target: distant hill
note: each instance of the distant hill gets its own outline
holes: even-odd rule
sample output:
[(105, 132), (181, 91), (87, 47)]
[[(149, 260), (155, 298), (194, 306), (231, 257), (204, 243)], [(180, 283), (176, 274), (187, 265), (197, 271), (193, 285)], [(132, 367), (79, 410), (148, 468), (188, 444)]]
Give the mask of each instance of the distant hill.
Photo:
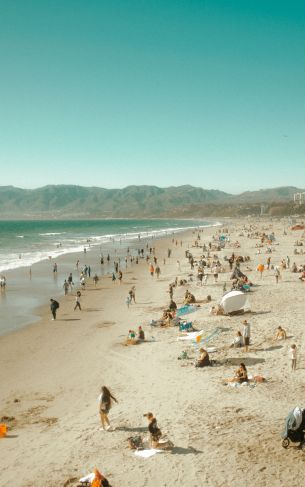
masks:
[(269, 205), (269, 211), (275, 206), (285, 213), (293, 211), (293, 194), (304, 190), (291, 187), (273, 188), (233, 195), (217, 190), (208, 190), (188, 185), (173, 187), (162, 188), (155, 186), (131, 186), (121, 189), (108, 189), (96, 187), (87, 187), (68, 185), (52, 185), (31, 190), (5, 186), (0, 187), (0, 218), (95, 218), (128, 217), (132, 218), (151, 217), (161, 217), (232, 216), (239, 214), (256, 214), (260, 212), (260, 203)]
[(281, 187), (268, 189), (264, 189), (256, 191), (250, 191), (244, 192), (237, 196), (232, 197), (233, 201), (252, 203), (259, 203), (282, 202), (287, 201), (285, 202), (293, 201), (293, 197), (294, 193), (300, 192), (304, 192), (305, 190), (300, 189), (290, 186), (285, 187)]

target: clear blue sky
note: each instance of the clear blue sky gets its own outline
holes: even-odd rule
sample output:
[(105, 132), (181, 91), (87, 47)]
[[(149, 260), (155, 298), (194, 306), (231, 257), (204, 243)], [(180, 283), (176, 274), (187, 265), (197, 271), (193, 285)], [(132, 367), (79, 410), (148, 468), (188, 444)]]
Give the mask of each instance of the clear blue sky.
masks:
[(0, 184), (31, 188), (49, 184), (78, 184), (88, 186), (123, 187), (129, 184), (153, 184), (161, 186), (188, 184), (232, 192), (285, 185), (305, 186), (305, 1), (257, 0), (147, 0), (137, 1), (121, 0), (0, 0), (0, 53), (1, 57), (0, 152), (1, 176)]

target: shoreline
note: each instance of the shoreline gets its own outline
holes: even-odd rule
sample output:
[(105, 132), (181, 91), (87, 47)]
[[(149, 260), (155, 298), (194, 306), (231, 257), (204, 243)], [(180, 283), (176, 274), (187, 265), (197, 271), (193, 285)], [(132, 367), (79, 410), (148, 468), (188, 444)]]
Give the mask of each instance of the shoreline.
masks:
[[(105, 276), (99, 281), (96, 289), (92, 284), (82, 293), (82, 311), (73, 311), (74, 295), (62, 298), (57, 321), (52, 321), (48, 306), (41, 307), (42, 320), (1, 338), (0, 377), (2, 387), (0, 414), (15, 417), (15, 423), (9, 432), (13, 437), (0, 441), (0, 452), (4, 464), (0, 485), (7, 485), (19, 477), (25, 487), (35, 487), (38, 478), (48, 487), (65, 484), (74, 487), (77, 480), (97, 466), (104, 472), (114, 487), (129, 485), (135, 487), (173, 487), (184, 478), (191, 487), (224, 487), (239, 487), (241, 480), (251, 486), (282, 485), (288, 477), (291, 487), (297, 487), (304, 468), (302, 454), (292, 448), (283, 450), (280, 437), (288, 410), (298, 404), (303, 405), (303, 349), (304, 343), (302, 321), (304, 313), (303, 285), (291, 271), (282, 271), (282, 281), (277, 285), (272, 271), (266, 271), (261, 281), (256, 270), (257, 263), (266, 261), (266, 253), (257, 254), (256, 240), (241, 235), (248, 220), (235, 220), (230, 227), (231, 243), (238, 239), (242, 246), (234, 252), (251, 256), (249, 277), (256, 284), (249, 296), (252, 311), (245, 316), (251, 321), (252, 341), (249, 353), (228, 347), (237, 329), (242, 325), (244, 316), (209, 316), (210, 305), (203, 304), (191, 317), (196, 327), (209, 336), (217, 327), (223, 331), (210, 345), (218, 350), (212, 358), (225, 362), (220, 366), (199, 370), (177, 358), (186, 347), (189, 354), (196, 358), (192, 345), (177, 341), (179, 331), (175, 327), (150, 329), (150, 319), (157, 319), (168, 304), (168, 285), (178, 275), (185, 278), (190, 275), (190, 267), (184, 255), (188, 247), (197, 259), (203, 250), (192, 246), (195, 237), (191, 230), (183, 235), (183, 246), (173, 246), (173, 256), (167, 260), (167, 249), (172, 245), (171, 238), (154, 241), (161, 269), (161, 278), (151, 277), (145, 260), (124, 272), (121, 286)], [(175, 446), (172, 453), (163, 453), (147, 460), (138, 458), (127, 447), (127, 437), (145, 432), (147, 427), (143, 414), (148, 411), (155, 413), (162, 431), (167, 431)], [(214, 306), (222, 295), (224, 282), (229, 285), (229, 272), (227, 268), (216, 284), (210, 275), (206, 286), (198, 287), (194, 281), (175, 290), (174, 299), (180, 307), (187, 287), (201, 301), (210, 294)], [(253, 226), (275, 230), (278, 244), (271, 256), (275, 264), (288, 255), (299, 264), (303, 262), (303, 256), (292, 256), (294, 238), (298, 237), (290, 231), (283, 237), (283, 223), (279, 221), (271, 223), (252, 221)], [(249, 373), (267, 376), (267, 382), (252, 388), (233, 389), (222, 384), (223, 379), (233, 374), (236, 361), (246, 361)], [(110, 412), (110, 421), (117, 429), (111, 433), (99, 431), (97, 399), (102, 384), (108, 385), (119, 402)], [(139, 346), (123, 346), (128, 330), (142, 324), (148, 341)], [(293, 339), (300, 350), (296, 374), (290, 372), (288, 350)], [(274, 332), (279, 323), (286, 329), (289, 337), (285, 343), (272, 343)], [(136, 286), (136, 303), (127, 308), (125, 298), (132, 284)], [(203, 242), (209, 242), (216, 228), (209, 228), (201, 233)], [(231, 245), (217, 254), (222, 258), (233, 252)], [(177, 259), (182, 267), (178, 272)]]
[[(102, 244), (91, 242), (86, 254), (82, 251), (69, 250), (51, 259), (45, 258), (33, 264), (7, 270), (5, 274), (7, 279), (7, 290), (0, 295), (0, 302), (2, 302), (2, 314), (0, 320), (0, 336), (10, 333), (10, 329), (21, 328), (39, 320), (37, 309), (47, 302), (45, 295), (46, 291), (56, 299), (62, 295), (62, 286), (70, 271), (77, 275), (76, 279), (79, 280), (79, 273), (75, 267), (75, 262), (79, 260), (81, 265), (89, 264), (92, 269), (92, 275), (96, 272), (99, 276), (111, 273), (113, 264), (101, 267), (98, 262), (102, 250), (106, 257), (108, 251), (111, 255), (111, 263), (115, 257), (125, 257), (124, 251), (129, 247), (136, 250), (140, 246), (148, 241), (168, 238), (172, 235), (178, 235), (192, 229), (188, 227), (184, 229), (179, 228), (176, 232), (173, 228), (149, 231), (146, 237), (142, 231), (140, 240), (136, 237), (129, 239), (119, 239), (123, 234), (117, 234), (117, 239), (106, 241)], [(52, 267), (55, 261), (58, 265), (59, 269), (54, 280), (52, 274)], [(213, 228), (216, 224), (209, 226), (202, 226), (202, 228)], [(38, 278), (38, 283), (35, 287), (35, 278)], [(45, 288), (43, 292), (37, 286)], [(22, 323), (23, 319), (22, 314), (24, 314), (24, 324)]]

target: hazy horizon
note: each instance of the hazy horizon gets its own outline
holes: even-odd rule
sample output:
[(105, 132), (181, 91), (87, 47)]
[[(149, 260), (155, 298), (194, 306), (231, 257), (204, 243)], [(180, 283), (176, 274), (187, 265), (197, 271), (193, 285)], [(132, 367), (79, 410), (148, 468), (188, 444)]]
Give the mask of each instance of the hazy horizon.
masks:
[(297, 1), (238, 0), (231, 2), (223, 0), (191, 0), (187, 3), (168, 0), (151, 2), (118, 0), (111, 2), (74, 0), (73, 6), (66, 0), (39, 1), (3, 0), (1, 9), (0, 50), (2, 61), (0, 138), (1, 184), (32, 189), (54, 183), (117, 188), (129, 185), (179, 186), (186, 183), (207, 189), (212, 188), (235, 194), (248, 190), (295, 185), (296, 178), (305, 180), (304, 154), (305, 150), (305, 72), (304, 57), (305, 35), (305, 3)]

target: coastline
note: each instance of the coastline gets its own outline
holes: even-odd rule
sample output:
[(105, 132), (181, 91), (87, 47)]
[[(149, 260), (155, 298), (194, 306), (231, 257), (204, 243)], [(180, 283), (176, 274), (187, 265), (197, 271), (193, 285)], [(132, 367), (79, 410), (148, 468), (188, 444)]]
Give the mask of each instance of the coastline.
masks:
[[(235, 367), (230, 363), (207, 370), (197, 370), (176, 360), (185, 346), (177, 340), (178, 331), (174, 328), (150, 330), (149, 321), (159, 317), (168, 303), (168, 285), (178, 274), (186, 278), (191, 272), (184, 255), (188, 247), (198, 258), (201, 249), (192, 248), (194, 237), (192, 231), (184, 232), (182, 246), (173, 247), (172, 259), (165, 258), (172, 238), (154, 241), (161, 269), (160, 279), (151, 278), (145, 261), (123, 272), (123, 284), (113, 283), (109, 277), (101, 278), (96, 289), (92, 284), (82, 293), (83, 312), (73, 311), (74, 295), (61, 298), (57, 321), (52, 322), (48, 305), (41, 307), (41, 321), (1, 338), (0, 377), (2, 387), (0, 415), (14, 416), (17, 422), (10, 432), (12, 438), (0, 441), (0, 453), (5, 466), (0, 482), (3, 487), (19, 477), (25, 487), (35, 487), (38, 478), (48, 487), (59, 485), (78, 485), (74, 480), (91, 471), (94, 466), (100, 467), (114, 487), (129, 485), (134, 487), (173, 486), (185, 479), (191, 487), (222, 487), (226, 485), (239, 487), (241, 481), (255, 486), (280, 485), (288, 478), (291, 486), (297, 487), (304, 468), (301, 453), (281, 448), (280, 439), (284, 419), (291, 407), (303, 403), (302, 350), (303, 340), (302, 319), (304, 312), (303, 286), (290, 271), (283, 272), (282, 282), (277, 286), (271, 271), (260, 281), (256, 271), (257, 263), (266, 260), (266, 254), (256, 255), (256, 241), (239, 236), (246, 221), (236, 220), (230, 224), (231, 239), (241, 241), (240, 253), (251, 256), (251, 271), (247, 274), (258, 285), (249, 296), (251, 303), (251, 320), (254, 345), (247, 357), (251, 373), (260, 373), (268, 378), (268, 383), (240, 390), (223, 387), (222, 378), (231, 376)], [(147, 429), (142, 414), (150, 410), (157, 415), (162, 431), (167, 431), (175, 446), (174, 454), (164, 453), (147, 460), (137, 458), (127, 447), (127, 437)], [(228, 344), (244, 317), (209, 316), (209, 305), (202, 304), (191, 319), (208, 334), (219, 326), (224, 330), (213, 344), (217, 349), (216, 359), (244, 360), (244, 351), (228, 349)], [(99, 431), (97, 399), (102, 384), (108, 385), (120, 402), (110, 412), (110, 420), (118, 428), (112, 434)], [(278, 324), (282, 324), (300, 347), (299, 369), (293, 377), (289, 368), (288, 347), (292, 340), (278, 346), (272, 345), (271, 339)], [(294, 234), (283, 235), (283, 223), (251, 222), (261, 227), (274, 228), (279, 244), (272, 257), (277, 262), (288, 254), (292, 257)], [(212, 278), (201, 288), (190, 282), (189, 288), (200, 301), (211, 294), (214, 305), (222, 295), (224, 282), (230, 283), (227, 269), (215, 285)], [(123, 343), (129, 328), (135, 328), (142, 324), (149, 342), (136, 346), (124, 347)], [(132, 284), (136, 286), (136, 304), (127, 309), (125, 298)], [(180, 306), (186, 287), (175, 290), (175, 300)], [(203, 241), (208, 242), (216, 229), (212, 227), (203, 231)], [(228, 247), (221, 255), (230, 255), (232, 248)], [(181, 272), (177, 272), (177, 260), (181, 261)], [(302, 262), (302, 256), (294, 256), (297, 263)]]
[[(93, 276), (95, 272), (99, 275), (111, 273), (113, 269), (113, 264), (107, 265), (106, 260), (103, 266), (99, 266), (99, 258), (102, 251), (105, 257), (109, 252), (114, 259), (116, 252), (124, 259), (127, 246), (136, 249), (141, 245), (152, 239), (163, 239), (173, 234), (177, 235), (191, 229), (187, 228), (165, 228), (160, 230), (152, 228), (147, 235), (142, 231), (140, 240), (130, 233), (121, 243), (120, 237), (127, 234), (121, 234), (113, 235), (114, 239), (107, 239), (103, 242), (92, 242), (85, 256), (83, 250), (83, 246), (79, 242), (77, 249), (66, 250), (51, 259), (44, 258), (31, 265), (25, 264), (19, 267), (3, 271), (7, 279), (7, 293), (1, 293), (0, 300), (2, 307), (0, 322), (0, 336), (35, 321), (40, 320), (36, 309), (42, 304), (47, 302), (47, 296), (59, 298), (63, 291), (62, 284), (72, 270), (77, 284), (79, 280), (79, 273), (75, 267), (76, 260), (80, 260), (80, 267), (86, 264), (91, 266)], [(58, 265), (58, 272), (53, 275), (52, 268), (55, 261)], [(210, 220), (211, 227), (220, 223)], [(203, 225), (209, 221), (202, 221)]]

